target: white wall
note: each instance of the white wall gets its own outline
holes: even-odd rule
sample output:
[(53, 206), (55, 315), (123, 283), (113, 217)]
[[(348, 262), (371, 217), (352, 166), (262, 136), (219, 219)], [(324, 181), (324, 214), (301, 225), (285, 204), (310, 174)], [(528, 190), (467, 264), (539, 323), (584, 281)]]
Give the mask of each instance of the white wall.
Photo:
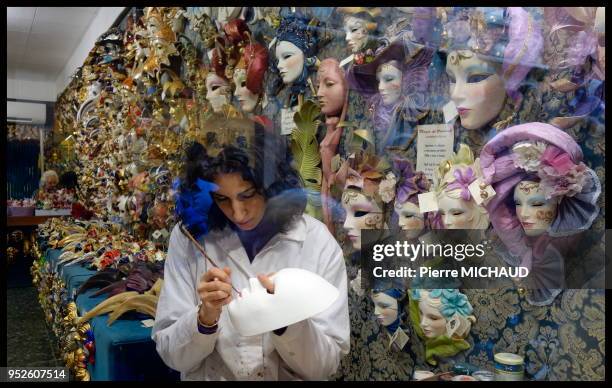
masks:
[(59, 95), (69, 83), (71, 75), (81, 66), (100, 35), (108, 30), (126, 7), (101, 7), (93, 19), (89, 28), (84, 34), (80, 42), (70, 57), (63, 69), (59, 74), (56, 80), (56, 95), (53, 99), (54, 102), (57, 95)]
[(7, 77), (7, 98), (30, 100), (36, 100), (53, 102), (56, 101), (56, 83), (51, 81), (36, 80), (36, 74), (29, 75), (21, 73), (13, 78)]

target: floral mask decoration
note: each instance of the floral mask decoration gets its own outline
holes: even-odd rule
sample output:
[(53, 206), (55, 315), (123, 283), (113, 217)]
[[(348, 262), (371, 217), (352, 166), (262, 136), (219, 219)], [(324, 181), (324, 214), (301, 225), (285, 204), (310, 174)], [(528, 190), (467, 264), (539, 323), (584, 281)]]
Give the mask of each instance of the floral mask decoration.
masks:
[(529, 172), (536, 172), (541, 181), (540, 183), (547, 200), (553, 197), (565, 196), (570, 197), (582, 192), (583, 188), (590, 183), (586, 165), (582, 162), (575, 164), (571, 159), (569, 154), (552, 145), (547, 146), (544, 142), (528, 142), (519, 142), (512, 148), (514, 165)]

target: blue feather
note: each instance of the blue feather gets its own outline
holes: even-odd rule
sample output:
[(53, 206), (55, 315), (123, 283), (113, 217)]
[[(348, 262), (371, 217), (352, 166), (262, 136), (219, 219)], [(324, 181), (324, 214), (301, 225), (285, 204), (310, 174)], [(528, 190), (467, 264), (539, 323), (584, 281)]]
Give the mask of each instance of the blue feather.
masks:
[(187, 229), (196, 239), (208, 233), (208, 215), (212, 202), (212, 197), (210, 193), (217, 190), (218, 186), (210, 182), (205, 181), (201, 179), (197, 179), (196, 183), (197, 189), (192, 190), (180, 189), (180, 182), (177, 178), (172, 186), (176, 192), (175, 200), (176, 204), (176, 213), (179, 219)]

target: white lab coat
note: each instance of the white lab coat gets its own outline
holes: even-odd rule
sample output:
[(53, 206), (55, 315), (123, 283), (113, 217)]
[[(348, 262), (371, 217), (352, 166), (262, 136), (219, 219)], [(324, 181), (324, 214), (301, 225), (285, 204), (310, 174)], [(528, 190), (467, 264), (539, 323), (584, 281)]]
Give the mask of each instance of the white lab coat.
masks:
[(197, 285), (201, 277), (211, 266), (176, 225), (172, 232), (164, 272), (164, 283), (159, 300), (152, 336), (159, 354), (167, 365), (181, 372), (181, 380), (325, 380), (337, 370), (342, 356), (348, 353), (350, 332), (347, 292), (347, 276), (342, 250), (322, 222), (304, 214), (288, 232), (275, 235), (257, 255), (251, 263), (236, 233), (227, 227), (222, 231), (211, 232), (200, 240), (208, 255), (221, 267), (230, 266), (232, 283), (236, 289), (249, 288), (248, 279), (260, 273), (267, 274), (288, 267), (302, 268), (317, 273), (339, 289), (341, 295), (332, 306), (318, 315), (289, 326), (281, 336), (269, 332), (259, 336), (245, 337), (239, 335), (229, 319), (226, 306), (222, 310), (216, 334), (200, 334), (197, 327), (198, 302)]

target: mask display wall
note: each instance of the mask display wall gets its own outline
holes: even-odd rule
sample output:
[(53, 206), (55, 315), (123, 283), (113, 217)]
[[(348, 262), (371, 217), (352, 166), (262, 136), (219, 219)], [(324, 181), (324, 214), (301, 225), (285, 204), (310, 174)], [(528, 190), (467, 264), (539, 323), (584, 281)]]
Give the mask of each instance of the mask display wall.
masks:
[[(424, 333), (447, 335), (447, 328), (422, 320), (419, 304), (405, 306), (406, 320), (418, 315), (423, 336), (409, 324), (410, 339), (400, 352), (389, 351), (388, 319), (393, 318), (389, 294), (354, 293), (364, 229), (392, 232), (398, 229), (411, 239), (426, 241), (434, 228), (465, 229), (492, 242), (492, 251), (485, 257), (511, 267), (526, 265), (536, 272), (556, 276), (564, 265), (591, 274), (590, 259), (582, 263), (570, 262), (564, 248), (583, 248), (591, 231), (604, 232), (605, 135), (605, 36), (601, 12), (595, 7), (379, 7), (230, 7), (221, 11), (213, 7), (133, 7), (116, 27), (102, 35), (56, 103), (53, 139), (73, 138), (79, 201), (97, 217), (111, 220), (128, 235), (163, 249), (176, 222), (171, 182), (178, 176), (189, 141), (197, 140), (212, 152), (226, 142), (232, 130), (216, 124), (234, 116), (264, 124), (266, 131), (282, 132), (290, 146), (291, 159), (309, 193), (308, 213), (324, 222), (346, 253), (352, 340), (350, 354), (342, 359), (335, 380), (409, 380), (415, 368), (425, 367), (435, 373), (450, 370), (455, 362), (467, 362), (490, 370), (494, 352), (503, 351), (525, 355), (526, 375), (535, 380), (603, 380), (605, 336), (588, 322), (603, 320), (604, 294), (592, 288), (559, 290), (540, 278), (537, 294), (520, 286), (486, 290), (451, 284), (432, 285), (428, 288), (462, 289), (473, 309), (466, 334), (452, 333), (450, 340), (474, 345), (449, 357), (434, 357), (438, 365), (427, 363), (426, 353), (436, 342)], [(449, 129), (449, 136), (424, 144), (419, 134), (426, 124)], [(431, 194), (439, 210), (421, 213), (421, 194)], [(435, 160), (423, 159), (418, 144), (441, 149)], [(531, 170), (533, 154), (543, 158), (546, 169)], [(444, 316), (441, 310), (422, 303), (422, 309)], [(450, 100), (459, 110), (453, 121), (454, 110), (443, 108)], [(550, 344), (558, 344), (563, 351), (550, 353)], [(594, 234), (592, 247), (605, 247)], [(384, 158), (394, 162), (394, 166), (379, 164)]]

